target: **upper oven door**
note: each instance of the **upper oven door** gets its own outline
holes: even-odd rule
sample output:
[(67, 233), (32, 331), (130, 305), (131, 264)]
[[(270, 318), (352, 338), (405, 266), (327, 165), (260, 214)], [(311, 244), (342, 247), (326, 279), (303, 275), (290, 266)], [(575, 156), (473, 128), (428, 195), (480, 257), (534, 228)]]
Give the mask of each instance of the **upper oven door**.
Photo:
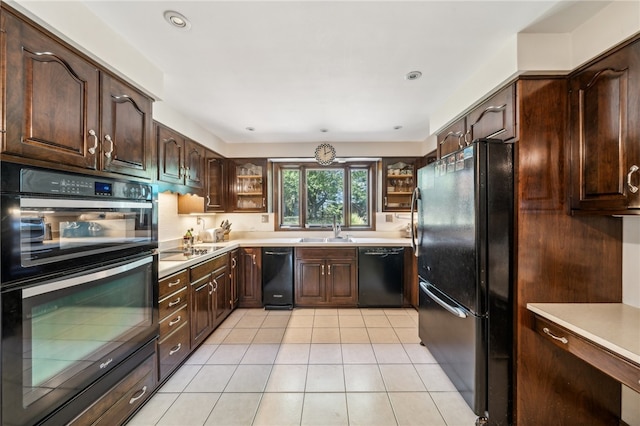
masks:
[(15, 194), (2, 194), (2, 282), (4, 286), (12, 282), (48, 275), (101, 263), (151, 250), (157, 246), (153, 221), (153, 202), (148, 200), (87, 199), (43, 197)]

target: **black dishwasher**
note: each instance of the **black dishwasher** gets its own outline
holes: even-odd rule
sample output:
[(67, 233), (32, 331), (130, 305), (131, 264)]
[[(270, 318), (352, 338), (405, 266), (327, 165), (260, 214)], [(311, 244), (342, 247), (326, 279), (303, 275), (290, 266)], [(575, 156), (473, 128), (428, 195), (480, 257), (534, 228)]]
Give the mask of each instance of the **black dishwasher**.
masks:
[(263, 304), (265, 309), (293, 309), (293, 248), (289, 247), (264, 247), (262, 251), (262, 272), (263, 294)]
[(358, 262), (358, 306), (363, 307), (401, 307), (403, 303), (404, 253), (404, 247), (360, 247)]

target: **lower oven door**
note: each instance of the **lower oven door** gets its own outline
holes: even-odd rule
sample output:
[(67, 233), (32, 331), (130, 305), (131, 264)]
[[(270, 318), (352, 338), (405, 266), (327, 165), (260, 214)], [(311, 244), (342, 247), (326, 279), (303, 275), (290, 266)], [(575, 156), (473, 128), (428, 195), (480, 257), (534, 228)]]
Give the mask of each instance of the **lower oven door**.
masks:
[[(116, 263), (80, 274), (27, 287), (19, 287), (2, 292), (2, 425), (35, 424), (72, 402), (74, 398), (156, 336), (158, 331), (157, 310), (157, 296), (153, 293), (157, 279), (156, 256), (148, 255), (131, 261)], [(74, 412), (66, 407), (65, 412)], [(78, 412), (86, 407), (77, 407)]]

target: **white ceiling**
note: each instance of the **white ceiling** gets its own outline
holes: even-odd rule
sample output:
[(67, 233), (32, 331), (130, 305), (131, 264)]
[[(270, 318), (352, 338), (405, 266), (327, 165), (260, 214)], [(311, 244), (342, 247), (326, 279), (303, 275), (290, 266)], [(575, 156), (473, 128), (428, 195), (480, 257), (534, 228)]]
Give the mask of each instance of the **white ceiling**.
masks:
[[(434, 129), (429, 128), (429, 115), (474, 73), (474, 64), (484, 64), (504, 43), (507, 38), (519, 32), (568, 32), (609, 2), (574, 1), (356, 1), (105, 1), (87, 0), (86, 6), (141, 52), (165, 74), (164, 101), (228, 143), (257, 142), (309, 142), (324, 141), (345, 142), (424, 141)], [(188, 18), (193, 26), (187, 31), (172, 28), (163, 18), (164, 10), (176, 10)], [(407, 81), (404, 76), (414, 69), (422, 72), (422, 79)]]

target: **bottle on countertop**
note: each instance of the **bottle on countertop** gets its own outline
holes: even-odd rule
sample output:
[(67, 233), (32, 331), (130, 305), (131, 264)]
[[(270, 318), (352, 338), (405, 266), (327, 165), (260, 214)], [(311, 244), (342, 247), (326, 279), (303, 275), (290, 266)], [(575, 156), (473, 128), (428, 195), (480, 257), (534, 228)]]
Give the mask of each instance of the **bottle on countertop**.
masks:
[(193, 229), (194, 228), (189, 228), (183, 237), (183, 250), (184, 252), (188, 252), (192, 250), (194, 242)]

